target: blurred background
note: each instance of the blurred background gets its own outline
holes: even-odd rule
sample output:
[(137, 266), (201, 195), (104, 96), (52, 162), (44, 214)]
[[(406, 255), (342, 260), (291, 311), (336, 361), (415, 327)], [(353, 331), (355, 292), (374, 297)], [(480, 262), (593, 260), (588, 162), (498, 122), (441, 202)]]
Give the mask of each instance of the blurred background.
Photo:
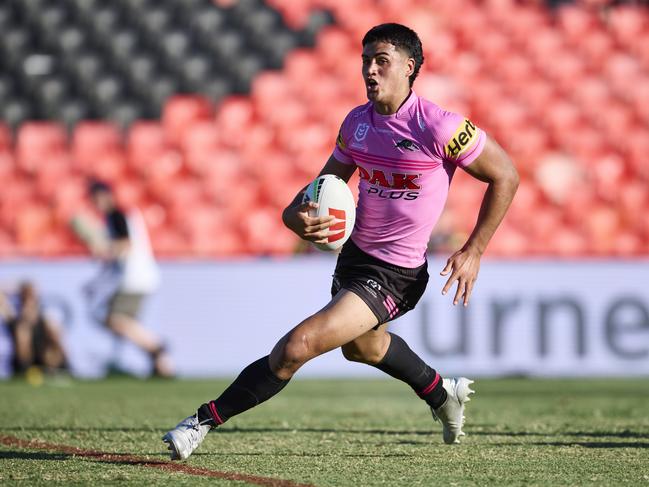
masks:
[[(649, 373), (649, 162), (649, 6), (641, 1), (391, 0), (65, 0), (4, 0), (0, 10), (0, 283), (32, 279), (68, 324), (68, 342), (83, 341), (75, 371), (81, 375), (100, 374), (101, 367), (88, 365), (111, 346), (88, 352), (90, 336), (104, 336), (88, 317), (81, 287), (94, 268), (71, 223), (76, 216), (96, 217), (87, 197), (87, 180), (94, 177), (110, 184), (122, 209), (139, 208), (162, 269), (162, 284), (145, 318), (168, 339), (180, 373), (231, 373), (236, 366), (183, 366), (186, 333), (218, 329), (205, 347), (241, 344), (227, 325), (245, 315), (250, 327), (273, 314), (280, 328), (269, 333), (269, 341), (327, 297), (332, 256), (290, 256), (311, 251), (281, 225), (280, 211), (320, 168), (331, 152), (339, 126), (349, 109), (366, 101), (360, 73), (360, 39), (371, 26), (387, 21), (407, 24), (421, 36), (426, 60), (414, 87), (417, 93), (447, 109), (467, 115), (499, 141), (516, 161), (522, 180), (514, 204), (488, 249), (486, 267), (472, 317), (474, 326), (494, 333), (485, 357), (498, 358), (497, 340), (526, 341), (505, 325), (505, 318), (535, 326), (528, 337), (541, 362), (530, 369), (516, 358), (499, 368), (483, 356), (474, 367), (484, 373), (539, 372), (554, 351), (548, 333), (553, 323), (574, 338), (576, 354), (560, 373), (578, 372), (588, 354), (609, 346), (612, 356), (596, 373)], [(454, 178), (447, 207), (430, 241), (431, 261), (444, 260), (464, 242), (475, 221), (485, 186), (459, 171)], [(414, 333), (424, 343), (437, 307), (425, 307), (414, 319), (424, 328)], [(305, 309), (277, 310), (277, 300), (300, 293)], [(321, 278), (312, 295), (304, 286), (305, 265)], [(271, 309), (249, 308), (261, 294)], [(282, 282), (289, 290), (271, 298)], [(468, 326), (468, 316), (448, 318)], [(432, 347), (428, 352), (438, 358), (445, 355)], [(244, 360), (231, 349), (233, 362)], [(468, 346), (458, 358), (473, 352)]]

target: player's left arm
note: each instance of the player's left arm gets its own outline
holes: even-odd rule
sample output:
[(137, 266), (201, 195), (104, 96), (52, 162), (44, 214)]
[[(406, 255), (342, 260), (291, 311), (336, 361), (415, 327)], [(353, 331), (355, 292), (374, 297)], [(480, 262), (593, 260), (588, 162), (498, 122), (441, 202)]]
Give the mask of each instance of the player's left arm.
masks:
[(464, 246), (450, 257), (441, 275), (450, 275), (441, 293), (445, 295), (457, 280), (458, 284), (453, 304), (458, 304), (462, 299), (464, 306), (467, 306), (479, 271), (481, 258), (488, 244), (507, 211), (512, 201), (519, 184), (519, 178), (516, 168), (507, 154), (495, 140), (488, 136), (485, 145), (479, 156), (463, 169), (470, 175), (488, 184), (481, 206), (475, 227)]

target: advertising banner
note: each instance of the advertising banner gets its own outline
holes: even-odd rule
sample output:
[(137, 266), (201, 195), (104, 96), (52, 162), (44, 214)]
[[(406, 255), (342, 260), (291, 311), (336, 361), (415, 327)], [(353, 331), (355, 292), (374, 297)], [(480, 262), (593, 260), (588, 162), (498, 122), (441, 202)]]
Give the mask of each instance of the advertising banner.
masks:
[[(392, 332), (401, 335), (422, 358), (445, 375), (493, 376), (512, 375), (551, 376), (628, 376), (649, 375), (649, 261), (484, 261), (469, 307), (452, 306), (453, 293), (440, 295), (445, 279), (438, 275), (445, 262), (432, 259), (429, 264), (430, 284), (418, 307), (389, 326)], [(335, 256), (326, 254), (283, 260), (249, 260), (218, 262), (162, 262), (162, 286), (146, 303), (141, 320), (166, 340), (180, 376), (235, 376), (247, 363), (267, 354), (282, 335), (328, 302)], [(141, 351), (114, 338), (102, 325), (106, 292), (92, 282), (99, 269), (95, 262), (77, 261), (53, 261), (7, 262), (0, 265), (0, 286), (5, 288), (23, 280), (32, 280), (40, 290), (46, 311), (61, 323), (73, 374), (82, 377), (100, 377), (112, 369), (145, 376), (149, 371), (148, 359)], [(347, 362), (337, 350), (309, 362), (298, 374), (303, 377), (381, 376), (380, 372), (361, 364)], [(5, 326), (0, 326), (0, 375), (8, 376), (11, 347)]]

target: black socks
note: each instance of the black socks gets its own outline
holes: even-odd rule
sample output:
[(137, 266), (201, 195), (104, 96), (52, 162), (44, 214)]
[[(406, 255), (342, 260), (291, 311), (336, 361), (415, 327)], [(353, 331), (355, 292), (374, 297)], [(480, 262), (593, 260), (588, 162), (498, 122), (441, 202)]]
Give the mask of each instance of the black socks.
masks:
[(265, 356), (246, 367), (229, 387), (215, 400), (202, 405), (198, 410), (198, 418), (200, 422), (208, 421), (216, 425), (222, 424), (230, 418), (247, 410), (269, 399), (281, 391), (289, 381), (277, 378), (272, 371), (268, 362), (269, 357)]
[(447, 394), (443, 386), (443, 379), (435, 370), (431, 368), (417, 355), (413, 352), (402, 338), (397, 335), (390, 333), (391, 341), (383, 360), (374, 366), (393, 377), (410, 385), (416, 393), (432, 407), (436, 409), (443, 405), (446, 400)]
[[(277, 378), (272, 371), (268, 362), (269, 357), (265, 356), (246, 367), (226, 390), (215, 400), (201, 405), (198, 411), (198, 418), (200, 422), (208, 422), (216, 426), (223, 423), (232, 417), (245, 411), (269, 399), (281, 391), (289, 381)], [(433, 408), (438, 409), (446, 400), (447, 394), (443, 386), (443, 379), (435, 370), (431, 368), (408, 347), (404, 340), (397, 335), (390, 333), (391, 341), (384, 358), (374, 366), (393, 377), (410, 385), (417, 394)]]

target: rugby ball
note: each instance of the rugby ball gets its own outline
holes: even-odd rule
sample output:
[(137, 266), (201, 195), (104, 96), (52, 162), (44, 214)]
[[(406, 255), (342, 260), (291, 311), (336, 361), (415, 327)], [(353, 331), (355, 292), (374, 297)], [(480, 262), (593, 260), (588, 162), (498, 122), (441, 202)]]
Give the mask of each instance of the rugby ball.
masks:
[(326, 243), (313, 243), (317, 248), (324, 251), (332, 251), (340, 248), (348, 239), (354, 227), (356, 212), (355, 202), (351, 191), (346, 182), (338, 176), (328, 174), (317, 177), (307, 188), (303, 197), (303, 202), (313, 201), (319, 204), (317, 209), (310, 210), (310, 216), (317, 217), (330, 215), (336, 217), (329, 229), (329, 233)]

